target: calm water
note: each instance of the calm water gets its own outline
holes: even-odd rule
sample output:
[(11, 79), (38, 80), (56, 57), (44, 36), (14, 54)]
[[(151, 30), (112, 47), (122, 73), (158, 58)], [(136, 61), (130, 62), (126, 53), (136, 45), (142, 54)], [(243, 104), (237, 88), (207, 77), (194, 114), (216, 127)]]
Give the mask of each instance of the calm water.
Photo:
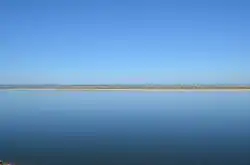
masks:
[(19, 165), (64, 165), (68, 164), (105, 165), (143, 165), (147, 164), (160, 165), (250, 165), (250, 93), (233, 93), (228, 92), (208, 93), (188, 93), (126, 92), (58, 92), (43, 91), (39, 92), (23, 92), (0, 92), (0, 159), (12, 161)]

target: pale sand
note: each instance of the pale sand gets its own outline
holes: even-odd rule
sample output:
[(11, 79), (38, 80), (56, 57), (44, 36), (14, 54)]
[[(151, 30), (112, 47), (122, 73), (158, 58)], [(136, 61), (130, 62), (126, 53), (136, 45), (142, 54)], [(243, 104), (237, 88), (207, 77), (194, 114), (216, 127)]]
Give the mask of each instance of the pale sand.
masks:
[(250, 92), (250, 89), (69, 89), (71, 88), (65, 89), (45, 89), (35, 88), (31, 89), (27, 88), (19, 88), (15, 89), (0, 89), (0, 91), (130, 91), (147, 92)]

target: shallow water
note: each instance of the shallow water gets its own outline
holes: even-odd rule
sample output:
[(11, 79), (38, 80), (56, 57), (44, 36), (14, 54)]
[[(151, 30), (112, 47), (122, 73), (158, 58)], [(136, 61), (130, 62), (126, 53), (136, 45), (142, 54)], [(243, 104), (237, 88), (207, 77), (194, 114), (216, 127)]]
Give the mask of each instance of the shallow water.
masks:
[(0, 159), (12, 161), (19, 165), (65, 165), (71, 163), (75, 164), (130, 165), (152, 164), (157, 165), (211, 165), (250, 165), (250, 93), (244, 92), (174, 92), (72, 92), (64, 91), (2, 91), (0, 95)]

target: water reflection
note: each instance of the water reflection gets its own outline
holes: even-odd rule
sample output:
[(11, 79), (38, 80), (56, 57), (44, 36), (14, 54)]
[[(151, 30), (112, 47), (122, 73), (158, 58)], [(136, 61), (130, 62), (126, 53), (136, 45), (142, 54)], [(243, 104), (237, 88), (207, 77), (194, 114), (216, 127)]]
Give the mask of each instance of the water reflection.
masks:
[(178, 164), (250, 164), (248, 156), (250, 152), (250, 93), (198, 93), (184, 93), (110, 92), (64, 92), (43, 91), (39, 92), (0, 92), (0, 129), (1, 133), (0, 140), (1, 149), (0, 154), (3, 159), (13, 160), (21, 164), (67, 164), (71, 163), (94, 164)]

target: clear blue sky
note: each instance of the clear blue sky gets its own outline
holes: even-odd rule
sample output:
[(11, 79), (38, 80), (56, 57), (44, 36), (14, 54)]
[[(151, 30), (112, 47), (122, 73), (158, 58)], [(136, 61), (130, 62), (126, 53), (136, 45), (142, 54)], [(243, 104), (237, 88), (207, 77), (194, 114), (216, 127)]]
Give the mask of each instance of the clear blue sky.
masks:
[(249, 0), (145, 0), (50, 0), (0, 0), (0, 84), (38, 83), (81, 84), (126, 83), (184, 84), (201, 83), (213, 83), (228, 84), (232, 83), (243, 84), (250, 84), (250, 4)]

